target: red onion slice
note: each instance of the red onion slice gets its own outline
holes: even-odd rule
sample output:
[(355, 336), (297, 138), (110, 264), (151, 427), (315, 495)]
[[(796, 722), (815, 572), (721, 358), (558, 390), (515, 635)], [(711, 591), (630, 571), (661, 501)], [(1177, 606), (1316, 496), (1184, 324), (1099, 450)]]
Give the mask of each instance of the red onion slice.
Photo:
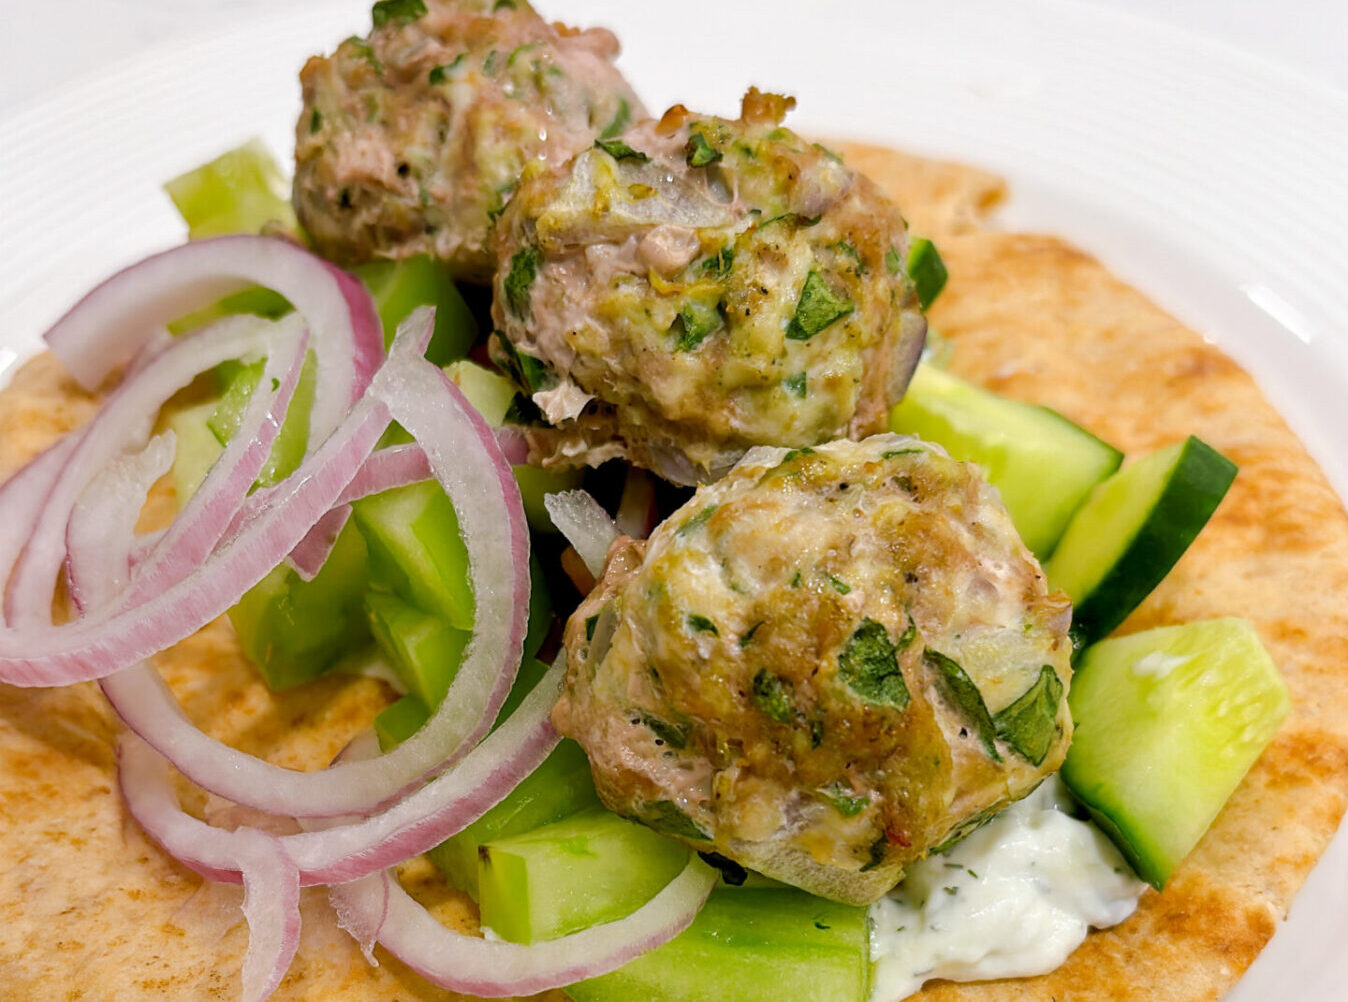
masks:
[(249, 940), (242, 971), (242, 1002), (263, 1002), (276, 990), (298, 951), (301, 930), (299, 874), (276, 838), (256, 829), (246, 828), (236, 831), (244, 889), (243, 912), (249, 928)]
[(325, 513), (287, 557), (285, 561), (303, 581), (311, 581), (321, 570), (331, 553), (340, 535), (349, 521), (352, 512), (349, 505), (341, 504)]
[(333, 887), (329, 892), (336, 908), (362, 929), (378, 928), (378, 942), (429, 982), (452, 990), (486, 998), (526, 995), (607, 973), (674, 938), (691, 924), (716, 883), (717, 873), (691, 853), (686, 867), (650, 901), (624, 918), (549, 941), (528, 945), (481, 939), (447, 929), (404, 891), (390, 871)]
[(269, 237), (236, 235), (192, 242), (152, 256), (115, 274), (87, 294), (45, 334), (49, 346), (85, 389), (94, 389), (113, 371), (131, 361), (164, 324), (225, 295), (256, 284), (273, 289), (285, 297), (322, 338), (311, 430), (320, 441), (339, 425), (346, 410), (357, 400), (383, 354), (382, 328), (370, 298), (358, 280), (289, 241)]
[(632, 466), (627, 472), (619, 505), (614, 521), (617, 532), (635, 539), (644, 539), (651, 533), (658, 519), (654, 478), (646, 471)]
[(605, 510), (591, 495), (582, 490), (571, 490), (545, 495), (544, 504), (554, 524), (573, 546), (592, 575), (597, 579), (602, 573), (609, 549), (619, 532)]

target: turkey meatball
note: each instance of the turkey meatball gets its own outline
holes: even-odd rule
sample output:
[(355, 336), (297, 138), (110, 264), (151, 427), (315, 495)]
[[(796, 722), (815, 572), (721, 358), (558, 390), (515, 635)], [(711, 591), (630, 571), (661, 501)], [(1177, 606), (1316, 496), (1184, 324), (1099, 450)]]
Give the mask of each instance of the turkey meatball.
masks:
[(871, 902), (897, 883), (907, 865), (965, 833), (1032, 789), (1061, 764), (1069, 742), (1070, 606), (1062, 593), (1052, 593), (996, 495), (975, 469), (916, 439), (882, 435), (801, 449), (755, 448), (717, 484), (701, 489), (645, 541), (622, 539), (612, 548), (601, 580), (566, 626), (568, 677), (553, 723), (585, 748), (604, 804), (705, 850), (822, 896), (853, 903)]
[(807, 446), (845, 436), (855, 438), (884, 430), (888, 410), (901, 396), (923, 345), (926, 325), (906, 269), (907, 239), (904, 217), (877, 187), (826, 150), (780, 125), (793, 100), (750, 90), (735, 122), (673, 108), (661, 120), (639, 123), (615, 140), (600, 140), (565, 166), (530, 170), (498, 225), (494, 312), (497, 358), (532, 396), (547, 424), (530, 434), (536, 458), (545, 465), (584, 465), (620, 456), (679, 484), (707, 483), (722, 474), (752, 445)]
[(444, 261), (458, 277), (487, 281), (493, 264), (487, 245), (488, 233), (528, 163), (561, 164), (600, 135), (614, 134), (646, 113), (613, 62), (618, 52), (617, 38), (602, 28), (579, 31), (545, 23), (524, 0), (426, 0), (426, 4), (375, 4), (375, 27), (367, 38), (347, 38), (331, 56), (311, 58), (300, 73), (304, 106), (297, 125), (294, 202), (298, 217), (321, 255), (343, 264), (426, 253)]

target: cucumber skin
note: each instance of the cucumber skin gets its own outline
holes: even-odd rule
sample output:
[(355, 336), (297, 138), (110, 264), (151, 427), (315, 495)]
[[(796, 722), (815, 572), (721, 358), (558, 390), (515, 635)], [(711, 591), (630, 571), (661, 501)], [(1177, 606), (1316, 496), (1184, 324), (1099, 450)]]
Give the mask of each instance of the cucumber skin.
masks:
[(1109, 635), (1161, 583), (1218, 507), (1238, 472), (1235, 464), (1201, 440), (1190, 435), (1177, 458), (1174, 474), (1168, 479), (1157, 502), (1120, 559), (1091, 592), (1073, 607), (1072, 633), (1074, 644), (1080, 650)]
[[(1077, 731), (1060, 775), (1076, 799), (1114, 843), (1141, 879), (1162, 891), (1172, 873), (1205, 832), (1270, 740), (1291, 707), (1285, 684), (1248, 621), (1231, 619), (1203, 621), (1154, 629), (1107, 640), (1087, 650), (1078, 667), (1070, 697)], [(1144, 796), (1129, 809), (1128, 782), (1116, 783), (1107, 751), (1103, 756), (1089, 746), (1094, 742), (1093, 708), (1106, 718), (1102, 728), (1109, 731), (1116, 716), (1126, 716), (1137, 701), (1136, 687), (1146, 685), (1119, 662), (1106, 657), (1121, 646), (1134, 647), (1150, 635), (1167, 638), (1181, 632), (1219, 628), (1228, 623), (1238, 625), (1239, 630), (1219, 639), (1229, 647), (1244, 641), (1266, 663), (1272, 676), (1261, 678), (1246, 672), (1238, 688), (1241, 693), (1272, 702), (1273, 708), (1266, 722), (1267, 735), (1214, 805), (1202, 825), (1193, 827), (1192, 840), (1182, 852), (1169, 852), (1164, 838), (1148, 828), (1148, 822), (1177, 825), (1182, 820), (1174, 813), (1150, 811)], [(1151, 776), (1161, 765), (1148, 759), (1148, 753), (1165, 740), (1161, 733), (1133, 758), (1133, 772)], [(1151, 712), (1173, 711), (1168, 722), (1173, 729), (1181, 722), (1173, 712), (1176, 703), (1172, 697)], [(1106, 672), (1111, 673), (1109, 691), (1102, 692), (1100, 682)], [(1201, 716), (1189, 726), (1211, 731)], [(1192, 773), (1195, 763), (1176, 763)], [(1228, 741), (1224, 747), (1236, 747), (1238, 742)], [(1154, 696), (1143, 698), (1152, 707)], [(1183, 673), (1187, 665), (1173, 669)]]
[(866, 909), (827, 901), (791, 887), (717, 887), (692, 926), (672, 941), (609, 974), (571, 985), (564, 990), (576, 1002), (783, 1002), (866, 1002), (870, 988), (869, 930)]

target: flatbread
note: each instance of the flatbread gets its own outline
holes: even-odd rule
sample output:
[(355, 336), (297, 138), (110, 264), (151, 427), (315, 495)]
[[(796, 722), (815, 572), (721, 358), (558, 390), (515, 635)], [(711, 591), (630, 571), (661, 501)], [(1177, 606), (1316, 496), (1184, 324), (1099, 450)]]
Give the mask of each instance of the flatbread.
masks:
[[(916, 231), (937, 239), (952, 279), (932, 313), (932, 325), (954, 343), (954, 370), (1009, 396), (1048, 404), (1128, 452), (1146, 452), (1194, 432), (1240, 464), (1240, 476), (1211, 524), (1163, 585), (1121, 630), (1226, 615), (1250, 618), (1287, 678), (1294, 709), (1277, 738), (1163, 895), (1148, 891), (1136, 916), (1115, 929), (1093, 935), (1061, 969), (1045, 977), (970, 985), (933, 984), (918, 996), (925, 1000), (1194, 1001), (1219, 997), (1258, 954), (1338, 824), (1348, 799), (1348, 517), (1320, 472), (1245, 372), (1085, 254), (1054, 238), (985, 231), (980, 220), (1005, 192), (1000, 180), (985, 172), (849, 145), (844, 155), (896, 195)], [(130, 821), (116, 792), (112, 746), (117, 724), (93, 686), (57, 690), (0, 689), (0, 994), (14, 1000), (237, 999), (246, 935), (238, 888), (210, 885), (163, 855)], [(269, 694), (234, 648), (227, 624), (216, 623), (162, 657), (159, 664), (191, 715), (216, 736), (290, 766), (318, 768), (389, 700), (390, 693), (373, 680), (326, 681), (301, 694)], [(274, 999), (382, 1002), (462, 998), (428, 986), (382, 951), (373, 969), (334, 922), (321, 889), (304, 892), (304, 936), (299, 956)], [(27, 364), (0, 398), (0, 476), (90, 413), (93, 406), (45, 356)], [(406, 876), (455, 928), (472, 928), (473, 908), (417, 863)]]

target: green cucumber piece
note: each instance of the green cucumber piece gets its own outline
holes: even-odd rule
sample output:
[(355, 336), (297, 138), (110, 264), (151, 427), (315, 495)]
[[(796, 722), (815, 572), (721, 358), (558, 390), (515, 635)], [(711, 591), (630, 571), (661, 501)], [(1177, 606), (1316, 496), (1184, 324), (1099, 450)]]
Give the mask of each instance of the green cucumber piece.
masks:
[(576, 1002), (776, 1002), (864, 1002), (869, 996), (870, 966), (867, 909), (831, 902), (791, 887), (717, 887), (691, 926), (669, 943), (640, 957), (612, 973), (569, 986), (565, 991)]
[(424, 355), (439, 366), (464, 357), (477, 339), (478, 331), (476, 320), (445, 267), (425, 254), (396, 261), (382, 260), (359, 265), (352, 269), (370, 292), (380, 318), (386, 345), (390, 344), (399, 324), (419, 306), (430, 305), (436, 308), (434, 331)]
[[(251, 287), (224, 297), (212, 304), (173, 320), (167, 324), (168, 331), (175, 336), (183, 334), (225, 317), (242, 314), (251, 314), (272, 320), (278, 319), (294, 309), (286, 298), (279, 293), (262, 287)], [(216, 370), (221, 370), (226, 364), (222, 363)]]
[(445, 366), (445, 373), (483, 417), (490, 426), (500, 428), (518, 391), (506, 377), (473, 361), (461, 360)]
[(474, 601), (468, 578), (468, 558), (452, 503), (436, 481), (422, 481), (368, 497), (352, 503), (353, 519), (365, 539), (370, 555), (370, 580), (375, 589), (390, 592), (428, 612), (442, 617), (449, 625), (462, 630), (472, 630)]
[(1147, 882), (1159, 889), (1196, 844), (1275, 733), (1291, 706), (1286, 687), (1249, 621), (1229, 618), (1159, 628), (1102, 641), (1086, 650), (1076, 670), (1069, 695), (1076, 733), (1061, 773), (1065, 782)]
[(907, 264), (907, 271), (915, 286), (919, 299), (920, 306), (923, 311), (927, 310), (944, 288), (948, 279), (948, 271), (935, 245), (928, 238), (916, 237), (910, 243)]
[(217, 401), (213, 398), (203, 402), (169, 411), (164, 418), (164, 424), (175, 434), (176, 448), (171, 474), (178, 506), (182, 508), (195, 492), (224, 449), (208, 426), (208, 419), (217, 406)]
[(293, 234), (300, 231), (290, 200), (290, 188), (286, 175), (261, 140), (254, 138), (243, 145), (227, 152), (207, 163), (170, 180), (163, 186), (189, 228), (189, 240), (234, 233), (258, 233), (270, 224)]
[(535, 770), (519, 784), (499, 803), (471, 825), (428, 852), (428, 856), (442, 872), (450, 884), (479, 901), (479, 857), (482, 844), (524, 834), (599, 804), (588, 760), (580, 746), (565, 738)]
[(680, 872), (687, 860), (688, 850), (679, 843), (602, 808), (592, 808), (534, 830), (484, 843), (480, 848), (478, 878), (482, 922), (508, 941), (530, 943), (551, 939), (627, 915), (646, 902)]
[(287, 689), (316, 678), (335, 665), (344, 656), (368, 646), (371, 638), (361, 604), (368, 586), (366, 548), (360, 533), (349, 523), (340, 534), (325, 564), (311, 580), (305, 581), (291, 568), (282, 563), (252, 588), (228, 612), (244, 654), (259, 668), (267, 685), (274, 690)]
[(422, 610), (390, 593), (371, 591), (366, 595), (364, 604), (374, 639), (407, 689), (427, 707), (438, 706), (456, 675), (472, 633), (451, 626), (445, 619)]
[(381, 752), (387, 752), (409, 738), (419, 730), (430, 716), (430, 712), (418, 696), (408, 693), (383, 710), (375, 718), (375, 728)]
[(1085, 501), (1094, 486), (1118, 469), (1123, 454), (1049, 408), (1013, 401), (968, 383), (933, 365), (920, 363), (902, 401), (890, 412), (891, 431), (914, 435), (943, 446), (954, 459), (978, 463), (999, 492), (1016, 527), (1029, 549), (1042, 559), (1050, 554), (1076, 509)]
[[(272, 486), (289, 476), (303, 460), (308, 443), (309, 423), (316, 387), (316, 357), (311, 350), (306, 355), (292, 399), (267, 459), (259, 473), (256, 483), (262, 487)], [(208, 427), (222, 446), (227, 444), (235, 432), (261, 377), (265, 363), (260, 361), (239, 367), (230, 379), (215, 408), (207, 420)]]
[(1215, 511), (1236, 476), (1237, 466), (1211, 447), (1192, 435), (1186, 440), (1142, 458), (1100, 484), (1073, 517), (1045, 569), (1051, 587), (1063, 589), (1074, 603), (1073, 630), (1080, 645), (1087, 645), (1111, 633), (1162, 581)]

